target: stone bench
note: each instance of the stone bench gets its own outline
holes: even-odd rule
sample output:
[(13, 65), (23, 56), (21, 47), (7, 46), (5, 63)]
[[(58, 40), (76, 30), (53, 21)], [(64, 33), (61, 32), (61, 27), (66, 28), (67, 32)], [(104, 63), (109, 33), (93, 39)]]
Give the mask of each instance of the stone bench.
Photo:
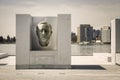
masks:
[(8, 54), (6, 53), (0, 53), (0, 59), (7, 57), (8, 57)]

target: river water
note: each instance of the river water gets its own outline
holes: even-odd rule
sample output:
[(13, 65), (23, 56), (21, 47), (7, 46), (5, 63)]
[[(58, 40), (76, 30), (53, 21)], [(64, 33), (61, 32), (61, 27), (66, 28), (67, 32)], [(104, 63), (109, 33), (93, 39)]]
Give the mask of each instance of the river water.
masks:
[(111, 51), (111, 45), (109, 44), (105, 44), (101, 45), (97, 44), (99, 45), (82, 45), (76, 44), (72, 44), (71, 47), (71, 54), (77, 56), (92, 56), (94, 52), (95, 53), (110, 53)]
[[(76, 56), (92, 56), (94, 52), (95, 53), (110, 53), (111, 51), (111, 47), (110, 49), (111, 45), (108, 44), (104, 45), (83, 45), (75, 44), (71, 44), (71, 55)], [(0, 52), (7, 53), (10, 55), (16, 55), (16, 44), (0, 44)]]
[(16, 55), (16, 44), (0, 44), (0, 53), (7, 53), (9, 55)]

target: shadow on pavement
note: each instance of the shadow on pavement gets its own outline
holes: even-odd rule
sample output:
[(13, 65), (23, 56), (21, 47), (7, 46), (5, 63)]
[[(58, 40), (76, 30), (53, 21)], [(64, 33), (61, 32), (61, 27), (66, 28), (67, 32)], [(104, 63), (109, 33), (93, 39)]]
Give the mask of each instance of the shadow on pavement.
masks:
[(85, 70), (89, 69), (92, 70), (90, 69), (95, 70), (106, 70), (106, 69), (99, 65), (71, 65), (71, 69), (87, 69)]

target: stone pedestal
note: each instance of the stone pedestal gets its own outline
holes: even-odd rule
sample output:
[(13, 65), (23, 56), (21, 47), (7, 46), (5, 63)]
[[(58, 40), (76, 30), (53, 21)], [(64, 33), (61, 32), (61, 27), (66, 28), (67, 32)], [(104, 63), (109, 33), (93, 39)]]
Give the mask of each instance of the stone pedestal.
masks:
[[(51, 17), (34, 17), (28, 14), (17, 14), (16, 17), (16, 51), (16, 68), (19, 69), (39, 68), (70, 68), (71, 62), (71, 35), (70, 37), (71, 31), (71, 15), (69, 14), (58, 14), (57, 16)], [(37, 40), (35, 31), (36, 31), (35, 25), (39, 23), (37, 22), (43, 21), (41, 20), (45, 20), (51, 24), (53, 28), (53, 32), (54, 31), (51, 38), (51, 46), (48, 47), (50, 48), (43, 50), (45, 49), (41, 50), (39, 44)], [(36, 49), (33, 49), (34, 48)]]

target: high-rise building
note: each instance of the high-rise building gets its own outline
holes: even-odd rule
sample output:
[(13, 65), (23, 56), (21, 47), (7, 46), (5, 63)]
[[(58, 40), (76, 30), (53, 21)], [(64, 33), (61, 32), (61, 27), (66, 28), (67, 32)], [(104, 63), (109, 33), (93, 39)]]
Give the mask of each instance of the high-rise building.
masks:
[(77, 43), (80, 43), (80, 27), (77, 27)]
[(75, 43), (77, 40), (77, 38), (76, 33), (71, 32), (71, 41)]
[(96, 31), (97, 30), (93, 29), (93, 40), (96, 40)]
[(101, 30), (97, 29), (98, 30), (93, 29), (93, 41), (101, 41)]
[(77, 28), (77, 41), (78, 43), (86, 41), (87, 42), (91, 42), (93, 38), (93, 27), (90, 26), (90, 24), (81, 24), (80, 27)]
[(111, 41), (111, 31), (110, 26), (103, 26), (105, 27), (101, 28), (101, 41), (104, 43), (110, 43)]
[(96, 30), (96, 40), (101, 40), (101, 30)]

